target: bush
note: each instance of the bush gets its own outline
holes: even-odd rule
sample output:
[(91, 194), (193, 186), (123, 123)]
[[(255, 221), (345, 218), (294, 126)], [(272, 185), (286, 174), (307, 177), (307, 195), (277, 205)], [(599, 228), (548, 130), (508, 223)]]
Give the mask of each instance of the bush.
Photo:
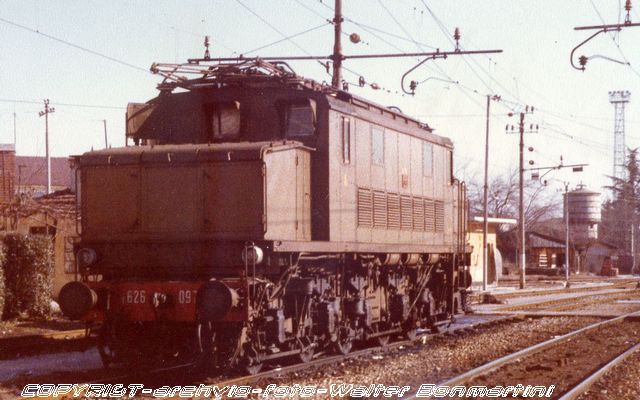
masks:
[(4, 317), (9, 318), (24, 314), (33, 317), (43, 317), (50, 314), (50, 305), (52, 298), (53, 275), (54, 271), (52, 243), (49, 237), (36, 235), (24, 235), (13, 233), (4, 236), (3, 240), (5, 251), (3, 266), (5, 278), (5, 302)]

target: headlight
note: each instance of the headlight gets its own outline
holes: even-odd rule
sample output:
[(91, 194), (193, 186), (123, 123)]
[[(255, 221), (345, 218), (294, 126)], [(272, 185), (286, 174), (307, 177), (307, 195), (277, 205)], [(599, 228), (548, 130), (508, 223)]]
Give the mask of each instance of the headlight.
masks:
[(90, 248), (81, 248), (77, 253), (77, 258), (79, 267), (84, 268), (92, 265), (97, 262), (97, 254), (95, 250)]
[(264, 254), (262, 249), (257, 246), (246, 246), (242, 253), (242, 258), (243, 262), (251, 265), (254, 264), (258, 264), (262, 262)]

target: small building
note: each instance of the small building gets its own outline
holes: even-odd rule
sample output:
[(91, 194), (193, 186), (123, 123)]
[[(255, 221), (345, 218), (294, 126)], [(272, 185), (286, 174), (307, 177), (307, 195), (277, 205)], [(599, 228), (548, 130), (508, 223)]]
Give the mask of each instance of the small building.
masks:
[[(533, 231), (526, 232), (527, 260), (527, 274), (550, 274), (559, 273), (563, 270), (565, 263), (565, 239), (542, 233)], [(570, 248), (570, 264), (573, 270), (575, 266), (574, 260), (574, 250)]]
[[(47, 184), (47, 164), (46, 157), (34, 156), (20, 156), (16, 155), (14, 144), (0, 144), (0, 204), (12, 202), (17, 194), (26, 195), (36, 197), (46, 194)], [(51, 192), (73, 188), (74, 184), (75, 171), (73, 159), (65, 157), (51, 157)]]
[(620, 258), (620, 252), (618, 248), (610, 244), (599, 241), (591, 244), (585, 250), (583, 259), (581, 259), (581, 271), (584, 271), (599, 274), (603, 266), (607, 260), (611, 260), (612, 266), (620, 269), (622, 273), (631, 273), (630, 268), (626, 269), (622, 268), (623, 267), (618, 261)]
[[(554, 270), (558, 272), (564, 269), (565, 263), (566, 238), (558, 236), (531, 231), (527, 233), (527, 246), (528, 256), (527, 265), (528, 273), (550, 273)], [(574, 273), (587, 272), (596, 273), (600, 273), (605, 260), (616, 260), (618, 255), (618, 250), (615, 246), (599, 241), (592, 242), (585, 247), (575, 248), (570, 237), (569, 248), (569, 259), (570, 271)]]
[[(18, 194), (27, 194), (33, 197), (41, 196), (46, 194), (47, 184), (47, 176), (46, 172), (47, 166), (45, 157), (27, 156), (15, 156), (15, 166), (16, 188)], [(51, 191), (54, 192), (70, 188), (73, 189), (74, 175), (75, 171), (72, 167), (72, 162), (70, 158), (64, 157), (51, 157)]]
[[(502, 259), (500, 251), (497, 248), (497, 232), (504, 227), (508, 225), (515, 225), (518, 221), (508, 218), (494, 218), (490, 217), (487, 219), (488, 225), (487, 237), (488, 255), (488, 259), (487, 284), (495, 284), (502, 273)], [(473, 251), (471, 255), (471, 261), (470, 270), (473, 284), (482, 284), (483, 280), (483, 273), (484, 251), (483, 240), (484, 218), (476, 216), (470, 219), (468, 237), (469, 244), (473, 246)]]
[(17, 232), (23, 234), (47, 235), (52, 239), (54, 254), (54, 269), (53, 296), (57, 295), (64, 284), (75, 279), (75, 264), (74, 245), (78, 237), (76, 230), (77, 215), (76, 210), (76, 196), (68, 189), (37, 198), (25, 197), (16, 202), (0, 206), (0, 232)]

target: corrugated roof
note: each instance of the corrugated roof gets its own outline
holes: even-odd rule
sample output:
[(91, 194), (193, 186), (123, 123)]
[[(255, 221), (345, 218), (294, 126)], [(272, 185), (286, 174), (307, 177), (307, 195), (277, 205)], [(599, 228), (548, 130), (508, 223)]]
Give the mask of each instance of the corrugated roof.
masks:
[[(26, 156), (16, 156), (16, 184), (19, 180), (19, 185), (36, 186), (46, 186), (47, 182), (46, 161), (46, 157)], [(51, 157), (51, 176), (52, 186), (70, 187), (72, 183), (72, 173), (68, 158), (64, 157)]]

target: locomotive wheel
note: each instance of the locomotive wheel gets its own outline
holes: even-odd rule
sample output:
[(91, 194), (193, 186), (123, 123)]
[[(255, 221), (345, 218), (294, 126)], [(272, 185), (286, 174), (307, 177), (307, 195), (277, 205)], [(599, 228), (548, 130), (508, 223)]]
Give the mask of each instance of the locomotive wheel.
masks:
[(353, 337), (352, 332), (353, 332), (350, 328), (346, 327), (341, 327), (338, 331), (338, 335), (337, 339), (334, 343), (334, 347), (339, 354), (345, 355), (349, 353), (352, 349), (353, 345)]
[(405, 336), (408, 340), (415, 341), (417, 337), (417, 329), (415, 328), (411, 328), (406, 330), (405, 329), (404, 334)]
[(261, 370), (263, 366), (259, 353), (251, 346), (247, 345), (246, 349), (246, 353), (242, 360), (241, 366), (247, 374), (252, 375), (258, 374)]
[(384, 336), (379, 336), (375, 338), (375, 342), (378, 346), (383, 347), (387, 346), (389, 342), (390, 338), (389, 335), (382, 335)]
[(254, 375), (258, 374), (261, 370), (264, 364), (256, 360), (251, 359), (248, 364), (245, 364), (244, 367), (245, 372), (250, 375)]
[[(377, 336), (373, 338), (373, 343), (378, 346), (383, 347), (387, 346), (388, 342), (389, 344), (390, 336), (388, 335), (383, 335), (381, 336)], [(387, 330), (387, 325), (384, 323), (378, 323), (376, 326), (374, 333), (382, 331)]]
[(311, 361), (313, 358), (314, 352), (315, 354), (314, 347), (311, 345), (305, 346), (301, 341), (300, 343), (301, 351), (298, 355), (299, 360), (303, 363), (307, 363)]

